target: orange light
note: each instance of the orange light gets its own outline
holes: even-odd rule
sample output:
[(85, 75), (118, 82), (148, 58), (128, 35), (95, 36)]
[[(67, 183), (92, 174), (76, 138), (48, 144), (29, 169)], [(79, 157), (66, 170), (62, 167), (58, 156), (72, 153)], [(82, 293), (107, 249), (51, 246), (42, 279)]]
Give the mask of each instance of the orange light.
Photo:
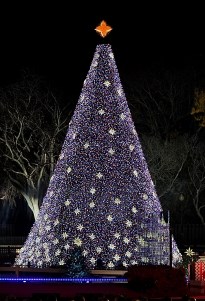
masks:
[(106, 22), (104, 20), (100, 23), (101, 24), (94, 29), (103, 37), (103, 38), (107, 36), (107, 35), (112, 29), (112, 27), (108, 26)]

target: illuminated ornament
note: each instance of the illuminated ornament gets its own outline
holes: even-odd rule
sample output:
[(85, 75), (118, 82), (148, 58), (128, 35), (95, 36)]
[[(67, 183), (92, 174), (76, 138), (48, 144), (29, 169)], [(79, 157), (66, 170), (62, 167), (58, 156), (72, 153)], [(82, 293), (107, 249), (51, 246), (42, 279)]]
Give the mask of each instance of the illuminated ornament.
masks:
[(132, 145), (129, 145), (130, 152), (131, 151), (133, 151), (135, 147), (135, 146), (131, 144)]
[(120, 256), (117, 254), (113, 257), (115, 261), (119, 261), (120, 260)]
[(59, 265), (64, 265), (65, 263), (65, 262), (62, 258), (59, 262)]
[(56, 256), (59, 256), (61, 252), (58, 248), (57, 251), (55, 253)]
[(117, 92), (119, 96), (122, 96), (122, 89), (118, 89)]
[(156, 192), (153, 192), (153, 196), (156, 197), (157, 197)]
[(109, 53), (109, 57), (112, 59), (114, 59), (114, 54), (113, 53)]
[(74, 210), (74, 211), (76, 215), (80, 214), (80, 210), (78, 208)]
[(134, 170), (133, 173), (137, 178), (138, 174), (137, 170)]
[(123, 262), (123, 266), (126, 267), (128, 266), (128, 263), (124, 261)]
[(39, 229), (39, 234), (42, 234), (43, 230), (41, 225)]
[(77, 230), (82, 231), (83, 227), (84, 228), (82, 224), (80, 224), (77, 226)]
[(59, 158), (60, 160), (64, 158), (64, 154), (62, 153)]
[(189, 247), (185, 252), (186, 255), (190, 257), (194, 256), (195, 254), (193, 250)]
[(65, 240), (68, 236), (68, 235), (65, 231), (62, 235)]
[(102, 251), (102, 248), (101, 247), (97, 247), (96, 250), (96, 251), (99, 255)]
[(96, 174), (96, 176), (99, 180), (100, 179), (103, 177), (102, 172), (101, 174), (100, 172)]
[(92, 195), (95, 194), (96, 190), (95, 188), (91, 188), (90, 191), (90, 192)]
[(108, 80), (104, 82), (104, 85), (107, 87), (109, 87), (111, 84)]
[(144, 240), (141, 236), (139, 240), (140, 245), (144, 245)]
[(133, 265), (137, 265), (139, 263), (135, 260), (134, 260), (130, 263)]
[(114, 236), (117, 240), (118, 239), (120, 238), (120, 233), (115, 233)]
[(108, 215), (107, 218), (107, 220), (111, 222), (113, 219), (114, 218), (110, 215)]
[(38, 267), (41, 267), (42, 265), (42, 261), (40, 261), (37, 263)]
[(84, 149), (87, 149), (89, 147), (89, 143), (87, 141), (84, 145)]
[(54, 226), (57, 226), (59, 224), (59, 220), (57, 218), (54, 222)]
[(129, 259), (131, 257), (132, 253), (128, 251), (125, 253), (125, 257), (126, 255)]
[(134, 135), (137, 136), (137, 133), (134, 127), (133, 130), (132, 130)]
[(102, 21), (101, 21), (100, 25), (95, 28), (95, 31), (99, 33), (103, 38), (107, 36), (107, 35), (112, 29), (112, 27), (107, 25), (107, 24), (104, 20)]
[(128, 219), (125, 223), (127, 227), (131, 227), (132, 226), (132, 222), (129, 220)]
[(44, 220), (46, 221), (48, 219), (48, 215), (46, 214), (45, 213)]
[(140, 226), (143, 230), (144, 227), (144, 224), (142, 223), (141, 222)]
[(53, 241), (54, 245), (57, 245), (59, 241), (57, 238)]
[(113, 262), (110, 261), (107, 266), (109, 267), (107, 268), (113, 268), (114, 266)]
[(108, 247), (112, 250), (116, 249), (115, 248), (115, 245), (111, 243)]
[(101, 109), (97, 112), (101, 115), (102, 115), (106, 112), (102, 109)]
[(48, 225), (45, 227), (46, 231), (48, 231), (52, 228), (50, 227), (52, 226)]
[(74, 244), (78, 246), (81, 246), (82, 244), (82, 240), (78, 237), (74, 239)]
[(135, 206), (132, 207), (132, 212), (135, 213), (137, 213), (137, 210)]
[(94, 208), (95, 207), (95, 203), (93, 202), (92, 201), (89, 205), (90, 208)]
[(95, 239), (95, 235), (92, 233), (93, 234), (89, 235), (90, 239), (93, 240)]
[(121, 201), (119, 198), (115, 198), (114, 203), (118, 205), (122, 202)]
[(67, 250), (70, 248), (69, 244), (67, 244), (63, 247)]
[(69, 206), (71, 202), (68, 200), (67, 200), (64, 202), (65, 206)]
[(114, 151), (111, 147), (108, 152), (111, 154), (109, 155), (113, 155), (115, 153), (115, 149)]
[(123, 121), (126, 117), (124, 113), (121, 113), (120, 116), (120, 117)]
[(143, 196), (142, 196), (144, 200), (147, 200), (148, 199), (148, 195), (147, 194), (143, 194)]
[(114, 135), (115, 135), (116, 131), (114, 129), (110, 129), (109, 132), (109, 134)]
[(51, 197), (52, 196), (54, 192), (52, 191), (49, 192), (49, 197)]
[(68, 175), (71, 171), (72, 170), (71, 167), (68, 167), (67, 170)]
[(84, 257), (85, 256), (88, 254), (88, 251), (85, 250), (84, 249), (82, 253)]
[(93, 67), (97, 67), (98, 63), (96, 60), (92, 65)]
[(90, 260), (91, 263), (94, 264), (95, 264), (96, 260), (93, 256)]
[(124, 243), (127, 244), (130, 242), (130, 241), (131, 240), (126, 237), (124, 237), (123, 240)]

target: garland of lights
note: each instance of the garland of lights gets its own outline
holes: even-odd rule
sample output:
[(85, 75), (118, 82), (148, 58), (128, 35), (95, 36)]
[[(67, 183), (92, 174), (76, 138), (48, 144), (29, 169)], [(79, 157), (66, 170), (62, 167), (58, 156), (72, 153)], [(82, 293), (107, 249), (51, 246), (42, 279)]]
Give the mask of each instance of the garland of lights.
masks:
[[(94, 269), (99, 258), (103, 262), (106, 269), (114, 269), (122, 264), (126, 269), (129, 265), (138, 264), (169, 264), (170, 258), (170, 238), (169, 225), (165, 221), (162, 214), (162, 208), (149, 172), (148, 168), (121, 83), (111, 46), (107, 44), (101, 44), (96, 47), (95, 54), (85, 81), (73, 116), (70, 122), (63, 146), (37, 219), (32, 228), (24, 245), (15, 261), (15, 265), (25, 266), (29, 263), (33, 267), (66, 266), (72, 251), (75, 247), (80, 247), (88, 268)], [(173, 258), (173, 264), (181, 259), (181, 255), (173, 238), (172, 242)]]

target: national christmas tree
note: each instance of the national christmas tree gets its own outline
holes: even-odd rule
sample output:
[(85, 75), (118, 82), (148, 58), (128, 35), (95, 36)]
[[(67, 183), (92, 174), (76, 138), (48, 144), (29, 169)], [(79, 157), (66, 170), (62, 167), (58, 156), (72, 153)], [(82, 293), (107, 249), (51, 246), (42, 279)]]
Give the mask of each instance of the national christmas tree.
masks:
[(25, 243), (15, 261), (15, 265), (27, 265), (29, 261), (32, 267), (41, 267), (65, 265), (70, 259), (76, 246), (81, 248), (87, 268), (92, 269), (96, 267), (97, 262), (102, 261), (106, 269), (113, 269), (122, 265), (126, 267), (136, 264), (170, 265), (170, 249), (172, 250), (172, 259), (173, 265), (182, 258), (174, 238), (170, 247), (170, 238), (169, 223), (165, 222), (162, 208), (145, 159), (138, 135), (136, 131), (121, 82), (112, 49), (111, 44), (99, 44), (96, 48), (92, 62), (86, 78), (75, 110), (69, 125), (63, 146), (38, 216), (31, 230)]

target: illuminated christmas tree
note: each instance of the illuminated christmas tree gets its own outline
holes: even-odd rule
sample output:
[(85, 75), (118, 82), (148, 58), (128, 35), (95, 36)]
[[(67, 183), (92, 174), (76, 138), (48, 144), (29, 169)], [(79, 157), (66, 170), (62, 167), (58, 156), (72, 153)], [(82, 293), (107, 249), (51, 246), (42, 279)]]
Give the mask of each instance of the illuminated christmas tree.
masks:
[[(165, 222), (162, 212), (162, 208), (149, 172), (148, 168), (121, 83), (111, 46), (107, 44), (99, 44), (96, 48), (91, 66), (83, 85), (79, 99), (68, 129), (64, 143), (52, 177), (37, 218), (24, 245), (15, 261), (16, 265), (26, 265), (29, 261), (31, 266), (38, 267), (65, 265), (69, 260), (74, 248), (80, 247), (88, 268), (93, 270), (100, 258), (106, 269), (113, 269), (122, 264), (125, 268), (134, 264), (170, 264), (169, 224)], [(180, 259), (181, 255), (173, 238), (172, 241), (173, 265)]]

